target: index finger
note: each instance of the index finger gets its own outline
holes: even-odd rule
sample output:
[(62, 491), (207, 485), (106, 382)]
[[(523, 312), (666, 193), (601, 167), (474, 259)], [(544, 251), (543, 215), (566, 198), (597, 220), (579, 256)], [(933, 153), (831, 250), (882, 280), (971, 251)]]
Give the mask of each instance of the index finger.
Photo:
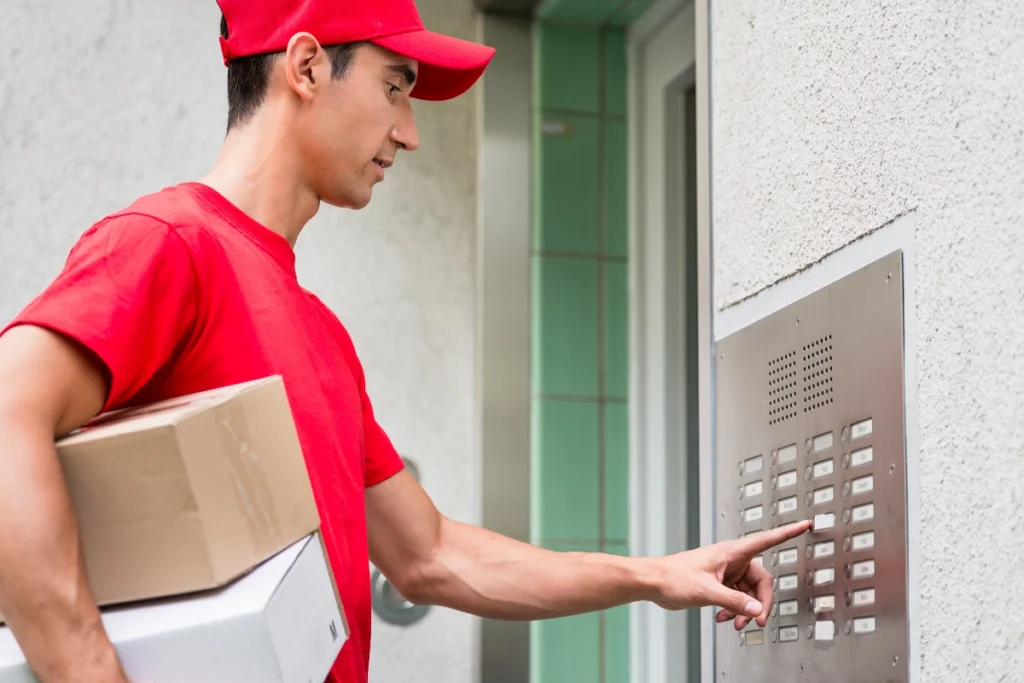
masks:
[(812, 526), (812, 520), (804, 520), (748, 536), (738, 540), (740, 552), (752, 556), (760, 554), (773, 547), (806, 533)]

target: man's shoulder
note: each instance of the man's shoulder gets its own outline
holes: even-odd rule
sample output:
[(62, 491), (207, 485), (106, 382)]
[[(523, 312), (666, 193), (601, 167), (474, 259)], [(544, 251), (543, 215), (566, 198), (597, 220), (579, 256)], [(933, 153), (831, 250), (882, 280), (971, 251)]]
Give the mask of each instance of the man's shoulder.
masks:
[(194, 251), (204, 240), (196, 240), (196, 235), (206, 235), (212, 221), (210, 211), (191, 193), (186, 185), (174, 185), (138, 197), (128, 204), (104, 216), (89, 226), (80, 236), (72, 250), (72, 254), (79, 251), (99, 248), (105, 251), (124, 251), (158, 243), (176, 250)]

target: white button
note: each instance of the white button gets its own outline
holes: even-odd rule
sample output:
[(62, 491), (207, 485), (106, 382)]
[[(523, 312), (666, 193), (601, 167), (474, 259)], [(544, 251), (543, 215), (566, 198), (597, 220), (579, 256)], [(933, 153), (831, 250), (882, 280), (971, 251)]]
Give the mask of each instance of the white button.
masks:
[(744, 644), (750, 646), (758, 646), (764, 644), (764, 634), (763, 630), (752, 630), (746, 632), (744, 636)]
[(763, 566), (763, 556), (761, 555), (757, 555), (759, 556), (754, 557), (752, 561), (753, 562)]
[(814, 612), (818, 613), (835, 610), (835, 604), (836, 604), (834, 595), (823, 595), (814, 597)]
[(875, 535), (873, 531), (863, 532), (852, 537), (852, 550), (864, 550), (874, 547)]
[(813, 577), (814, 585), (818, 586), (833, 583), (835, 579), (835, 571), (834, 567), (827, 567), (821, 569), (815, 570)]
[(744, 518), (745, 522), (751, 522), (761, 520), (763, 517), (763, 506), (759, 505), (749, 508), (747, 508), (744, 513)]
[(829, 459), (814, 464), (813, 473), (814, 479), (830, 476), (834, 471), (834, 459)]
[(867, 504), (853, 508), (852, 513), (852, 522), (861, 522), (873, 519), (874, 515), (874, 506), (872, 502)]
[(797, 548), (789, 548), (791, 549), (786, 549), (779, 552), (779, 565), (785, 565), (793, 564), (798, 561), (799, 555)]
[(744, 463), (744, 471), (747, 473), (753, 473), (761, 470), (763, 466), (763, 457), (759, 455), (748, 459)]
[(797, 589), (799, 585), (799, 580), (797, 574), (791, 574), (789, 575), (781, 576), (779, 580), (779, 591), (793, 590)]
[(780, 489), (794, 486), (798, 482), (797, 472), (793, 470), (779, 475), (778, 482), (778, 486)]
[(798, 600), (790, 600), (788, 601), (779, 602), (779, 614), (782, 616), (792, 616), (798, 614)]
[(868, 447), (851, 453), (850, 459), (852, 467), (857, 467), (865, 465), (873, 461), (873, 447)]
[(820, 435), (814, 438), (813, 449), (816, 453), (832, 447), (834, 442), (833, 432), (828, 432), (830, 433)]
[(799, 626), (787, 626), (779, 629), (779, 638), (780, 642), (792, 642), (798, 640), (799, 634)]
[(875, 560), (867, 560), (859, 562), (853, 564), (852, 569), (852, 578), (866, 578), (874, 576), (875, 572)]
[(791, 497), (780, 500), (778, 504), (778, 514), (782, 515), (796, 511), (798, 508), (798, 500), (796, 496)]
[(835, 541), (826, 541), (815, 544), (814, 549), (814, 555), (815, 559), (833, 556), (835, 552)]
[(873, 605), (875, 602), (875, 588), (869, 588), (860, 590), (854, 591), (852, 601), (854, 606), (864, 606)]
[(873, 431), (873, 421), (869, 418), (851, 426), (851, 439), (858, 439), (871, 435)]
[(815, 515), (813, 521), (813, 527), (815, 531), (831, 529), (835, 527), (835, 513), (824, 513)]
[(833, 621), (819, 621), (815, 623), (814, 638), (818, 641), (829, 641), (834, 640), (835, 634), (835, 625)]
[(861, 617), (853, 619), (853, 632), (859, 635), (873, 633), (875, 630), (875, 617), (871, 616), (866, 617)]
[(756, 481), (747, 484), (744, 489), (744, 495), (748, 498), (760, 495), (763, 493), (763, 481)]
[(834, 500), (834, 486), (829, 486), (816, 490), (814, 493), (814, 504), (817, 505), (825, 504)]
[(852, 491), (854, 495), (863, 494), (872, 491), (874, 482), (873, 475), (867, 475), (853, 480), (852, 485)]
[(796, 459), (798, 451), (797, 450), (797, 446), (794, 444), (789, 446), (779, 449), (777, 457), (779, 463), (785, 463)]

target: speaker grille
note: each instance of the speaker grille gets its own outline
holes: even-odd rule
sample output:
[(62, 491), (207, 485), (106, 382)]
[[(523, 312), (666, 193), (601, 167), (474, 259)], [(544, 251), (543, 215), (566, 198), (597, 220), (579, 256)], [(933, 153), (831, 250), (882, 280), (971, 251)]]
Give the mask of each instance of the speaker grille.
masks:
[(796, 417), (798, 410), (797, 393), (797, 351), (792, 351), (769, 362), (768, 372), (769, 382), (768, 390), (769, 406), (769, 425), (775, 425), (792, 418)]
[(808, 413), (833, 403), (833, 384), (832, 363), (833, 357), (832, 335), (827, 335), (803, 347), (802, 362), (802, 408), (804, 413)]

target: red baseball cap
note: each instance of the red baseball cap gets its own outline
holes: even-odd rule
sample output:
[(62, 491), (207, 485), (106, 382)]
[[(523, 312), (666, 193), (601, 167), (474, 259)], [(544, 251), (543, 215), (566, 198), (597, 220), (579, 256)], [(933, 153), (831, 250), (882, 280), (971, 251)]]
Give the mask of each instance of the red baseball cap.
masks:
[(451, 99), (465, 93), (483, 74), (495, 52), (493, 48), (432, 32), (426, 30), (413, 0), (217, 0), (228, 26), (229, 39), (220, 38), (225, 65), (237, 57), (283, 51), (294, 34), (307, 31), (325, 46), (354, 42), (370, 42), (420, 63), (412, 98), (434, 101)]

